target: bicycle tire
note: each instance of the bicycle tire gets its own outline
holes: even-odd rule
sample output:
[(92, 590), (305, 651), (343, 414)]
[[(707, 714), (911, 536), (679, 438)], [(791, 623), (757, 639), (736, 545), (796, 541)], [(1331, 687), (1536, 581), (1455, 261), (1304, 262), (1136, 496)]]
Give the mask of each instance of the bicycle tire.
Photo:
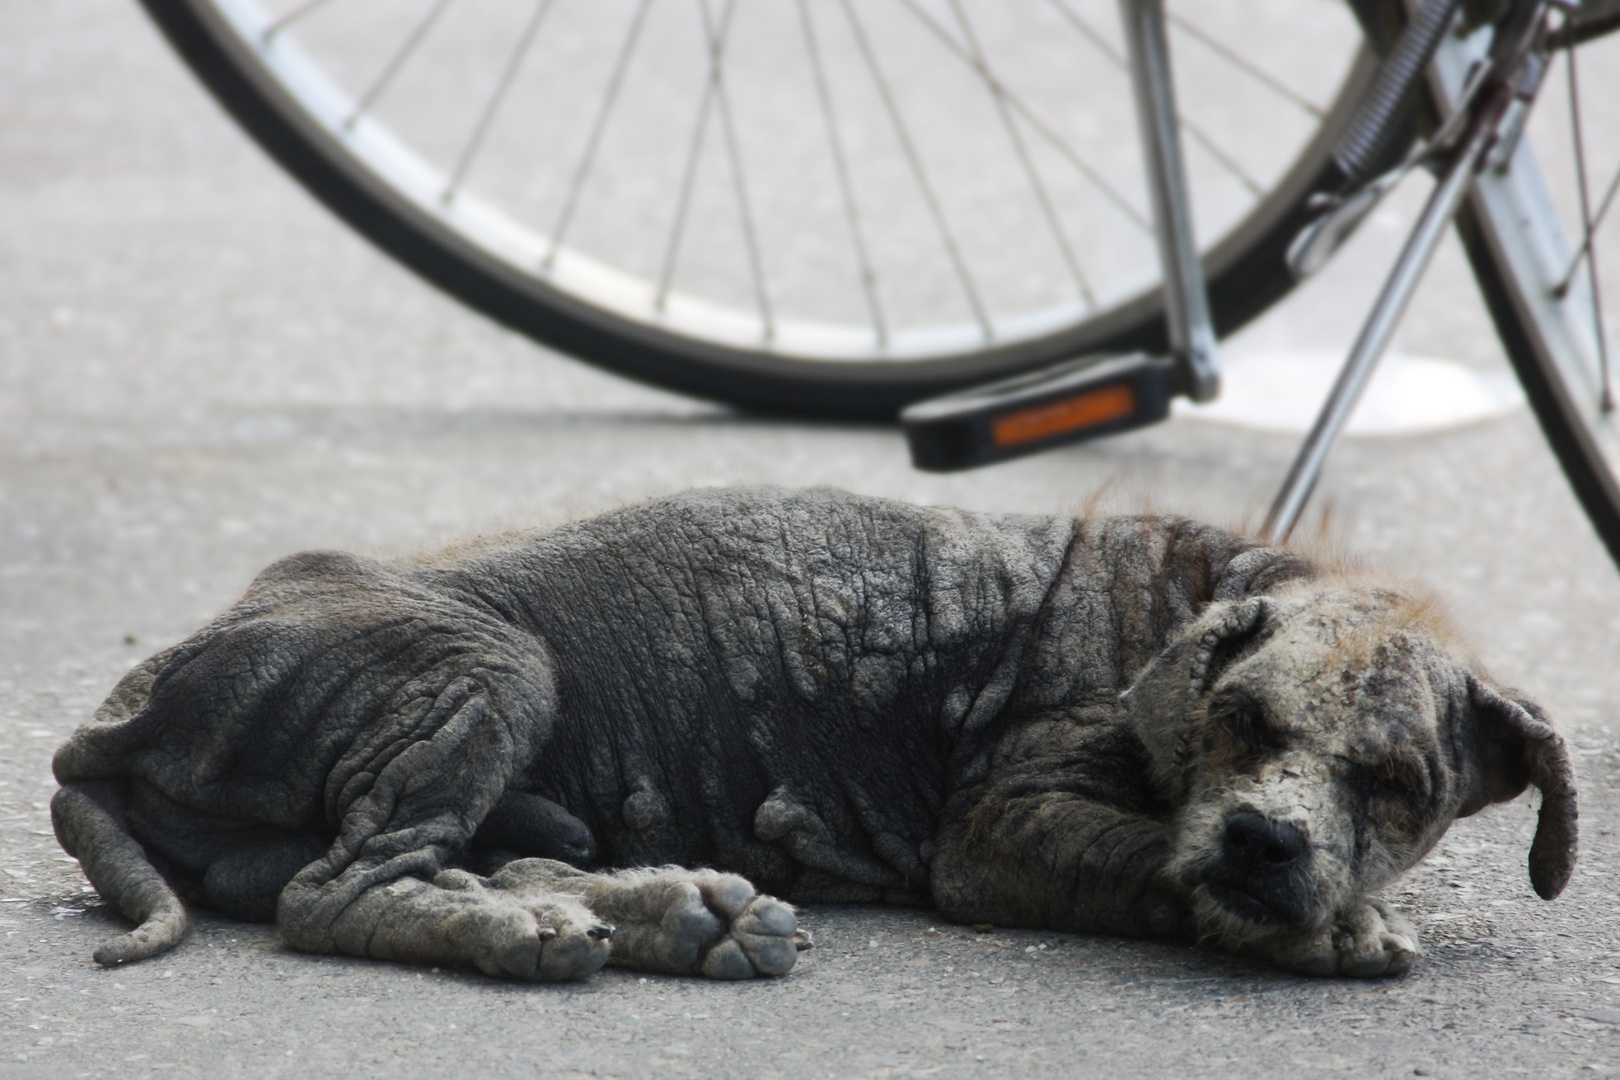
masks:
[[(225, 109), (279, 165), (347, 224), (418, 276), (514, 331), (609, 371), (656, 386), (758, 412), (805, 417), (887, 420), (912, 401), (1090, 353), (1167, 349), (1159, 290), (1148, 290), (1076, 325), (1021, 341), (917, 360), (825, 362), (683, 337), (587, 304), (475, 248), (356, 162), (252, 56), (209, 0), (141, 0), (180, 56)], [(1288, 244), (1307, 220), (1306, 200), (1332, 176), (1331, 150), (1377, 66), (1363, 48), (1314, 136), (1262, 202), (1203, 257), (1217, 332), (1230, 334), (1286, 294), (1296, 282), (1284, 259)], [(1397, 157), (1405, 147), (1393, 144), (1388, 153)]]
[[(1554, 288), (1558, 269), (1571, 265), (1576, 245), (1565, 236), (1528, 136), (1518, 142), (1510, 158), (1482, 172), (1457, 221), (1460, 238), (1500, 340), (1541, 429), (1584, 512), (1615, 564), (1620, 568), (1620, 415), (1604, 406), (1598, 334), (1584, 280), (1577, 275), (1568, 291)], [(1468, 58), (1460, 44), (1438, 58), (1430, 92), (1433, 107), (1445, 114), (1447, 95), (1460, 83)]]

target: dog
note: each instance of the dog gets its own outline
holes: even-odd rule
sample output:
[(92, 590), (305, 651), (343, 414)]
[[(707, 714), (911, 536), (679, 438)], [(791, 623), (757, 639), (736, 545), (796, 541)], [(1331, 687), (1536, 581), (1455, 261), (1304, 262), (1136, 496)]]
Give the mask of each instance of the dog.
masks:
[(390, 563), (331, 551), (292, 555), (259, 574), (242, 599), (195, 635), (134, 668), (55, 756), (54, 830), (98, 892), (138, 925), (94, 953), (104, 966), (138, 960), (178, 944), (190, 902), (242, 920), (275, 921), (292, 949), (470, 968), (514, 979), (577, 980), (612, 962), (647, 971), (738, 978), (786, 973), (807, 943), (790, 902), (865, 901), (928, 904), (960, 923), (1210, 941), (1313, 975), (1374, 976), (1405, 972), (1421, 951), (1409, 921), (1370, 895), (1418, 862), (1456, 819), (1538, 787), (1542, 801), (1528, 868), (1536, 892), (1550, 900), (1568, 883), (1576, 860), (1576, 794), (1568, 750), (1540, 707), (1488, 680), (1426, 599), (1183, 517), (997, 517), (827, 491), (709, 489), (641, 504), (555, 528), (484, 540), (440, 557)]

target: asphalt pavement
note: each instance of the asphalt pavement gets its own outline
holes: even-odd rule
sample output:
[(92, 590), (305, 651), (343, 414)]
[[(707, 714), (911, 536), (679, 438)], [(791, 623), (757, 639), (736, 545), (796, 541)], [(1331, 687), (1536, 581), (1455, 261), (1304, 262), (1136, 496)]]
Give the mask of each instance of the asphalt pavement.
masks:
[[(401, 553), (483, 531), (560, 520), (698, 484), (816, 484), (989, 510), (1163, 509), (1232, 524), (1257, 522), (1294, 449), (1294, 438), (1196, 418), (959, 477), (916, 474), (892, 429), (764, 421), (619, 381), (509, 335), (439, 296), (355, 238), (270, 165), (195, 85), (133, 4), (114, 0), (0, 1), (0, 1077), (192, 1075), (857, 1076), (1581, 1076), (1620, 1073), (1620, 714), (1620, 577), (1589, 529), (1525, 410), (1440, 432), (1351, 438), (1336, 451), (1317, 497), (1335, 542), (1392, 575), (1426, 580), (1446, 601), (1494, 675), (1547, 704), (1576, 748), (1582, 793), (1582, 864), (1563, 899), (1541, 903), (1524, 874), (1534, 803), (1524, 799), (1459, 823), (1428, 862), (1390, 891), (1424, 933), (1426, 956), (1409, 977), (1369, 982), (1304, 980), (1210, 950), (1035, 932), (977, 933), (911, 909), (809, 907), (803, 915), (819, 944), (787, 978), (721, 985), (608, 971), (576, 986), (533, 986), (285, 950), (272, 929), (200, 916), (188, 941), (164, 957), (112, 971), (91, 964), (92, 947), (119, 928), (49, 833), (50, 755), (133, 663), (186, 635), (237, 595), (260, 567), (293, 550), (330, 547)], [(1346, 259), (1236, 349), (1341, 348), (1411, 200), (1391, 208)], [(1507, 368), (1454, 244), (1443, 251), (1401, 334), (1400, 348), (1502, 379)]]

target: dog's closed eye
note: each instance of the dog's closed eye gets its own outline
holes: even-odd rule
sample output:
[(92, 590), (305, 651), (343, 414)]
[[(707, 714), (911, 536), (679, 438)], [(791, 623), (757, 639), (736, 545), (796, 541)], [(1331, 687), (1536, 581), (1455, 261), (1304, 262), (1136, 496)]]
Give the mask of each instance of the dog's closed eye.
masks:
[(1244, 694), (1223, 694), (1213, 697), (1208, 708), (1208, 722), (1205, 732), (1207, 752), (1238, 765), (1258, 760), (1268, 754), (1283, 750), (1287, 745), (1286, 733), (1270, 720), (1260, 702)]
[(1436, 809), (1435, 794), (1439, 785), (1430, 760), (1419, 753), (1399, 752), (1351, 767), (1356, 785), (1365, 799), (1382, 807), (1368, 815), (1368, 819), (1379, 823), (1379, 831), (1386, 843), (1411, 841), (1423, 833), (1432, 821)]
[(1376, 769), (1375, 775), (1379, 784), (1389, 792), (1418, 801), (1426, 801), (1431, 797), (1434, 786), (1430, 768), (1426, 760), (1415, 755), (1401, 754), (1384, 759)]

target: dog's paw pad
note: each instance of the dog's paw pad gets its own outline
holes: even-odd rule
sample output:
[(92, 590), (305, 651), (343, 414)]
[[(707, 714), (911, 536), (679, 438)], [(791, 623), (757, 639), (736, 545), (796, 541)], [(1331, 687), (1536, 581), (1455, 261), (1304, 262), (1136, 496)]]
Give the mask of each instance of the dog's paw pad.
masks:
[(737, 980), (751, 978), (758, 972), (737, 940), (728, 937), (711, 948), (703, 959), (700, 970), (703, 975), (710, 978), (726, 980)]
[(676, 871), (615, 883), (591, 899), (593, 908), (623, 923), (614, 960), (631, 967), (681, 974), (699, 974), (716, 979), (739, 979), (784, 973), (792, 968), (809, 935), (800, 935), (792, 907), (777, 899), (757, 894), (747, 881), (732, 874)]
[(729, 874), (718, 874), (700, 879), (695, 883), (709, 906), (729, 919), (736, 919), (744, 915), (756, 896), (755, 890), (745, 878)]
[(756, 935), (766, 935), (791, 938), (798, 928), (792, 908), (772, 897), (762, 896), (755, 899), (733, 926), (734, 932)]
[(664, 940), (673, 966), (688, 971), (697, 966), (705, 952), (725, 935), (726, 924), (719, 915), (709, 909), (700, 890), (691, 882), (678, 882), (668, 889), (670, 903), (661, 920)]
[[(771, 897), (761, 896), (755, 899), (743, 915), (733, 922), (731, 935), (759, 973), (770, 975), (783, 974), (794, 966), (801, 944), (795, 917), (791, 907)], [(808, 934), (803, 939), (804, 947), (808, 947)]]

